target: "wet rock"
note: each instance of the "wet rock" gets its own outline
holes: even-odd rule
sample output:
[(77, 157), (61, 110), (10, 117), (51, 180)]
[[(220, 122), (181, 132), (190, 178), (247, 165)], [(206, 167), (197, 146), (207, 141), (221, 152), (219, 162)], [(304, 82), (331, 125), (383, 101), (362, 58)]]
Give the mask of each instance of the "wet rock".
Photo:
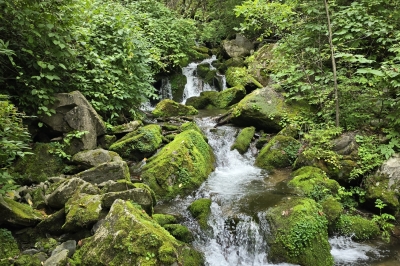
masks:
[(63, 208), (65, 204), (74, 194), (78, 192), (80, 193), (84, 193), (93, 195), (100, 194), (100, 190), (93, 185), (79, 178), (71, 178), (56, 184), (54, 184), (52, 188), (47, 191), (46, 200), (47, 205), (54, 208), (59, 209)]
[(39, 223), (44, 218), (43, 214), (31, 208), (29, 205), (16, 202), (6, 197), (3, 197), (0, 193), (0, 225), (4, 224), (8, 226), (18, 227), (25, 226), (33, 226)]
[(243, 154), (247, 151), (249, 147), (253, 137), (255, 133), (255, 128), (253, 127), (249, 127), (242, 129), (239, 134), (235, 140), (235, 141), (231, 147), (231, 150), (236, 149), (239, 153)]
[(192, 232), (185, 226), (178, 224), (167, 224), (163, 226), (169, 233), (177, 239), (183, 242), (187, 243), (191, 243), (194, 239)]
[(198, 199), (193, 202), (188, 208), (189, 211), (192, 215), (198, 222), (200, 226), (203, 230), (205, 230), (209, 228), (207, 221), (209, 216), (211, 213), (211, 208), (210, 210), (211, 205), (211, 201), (210, 199), (202, 198), (203, 199)]

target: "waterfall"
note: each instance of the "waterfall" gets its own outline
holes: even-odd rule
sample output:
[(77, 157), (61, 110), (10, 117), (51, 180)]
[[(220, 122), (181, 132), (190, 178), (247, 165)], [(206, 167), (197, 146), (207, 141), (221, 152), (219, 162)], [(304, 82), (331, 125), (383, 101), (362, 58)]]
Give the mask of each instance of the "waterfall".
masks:
[(172, 99), (173, 95), (172, 94), (172, 90), (170, 80), (167, 78), (162, 78), (161, 82), (161, 86), (159, 92), (159, 98), (162, 99)]
[[(182, 104), (185, 104), (186, 100), (191, 97), (199, 96), (201, 92), (206, 91), (214, 91), (217, 89), (209, 85), (199, 78), (197, 76), (197, 66), (201, 64), (208, 63), (211, 70), (215, 70), (211, 63), (217, 60), (214, 54), (212, 57), (204, 60), (199, 63), (192, 62), (186, 67), (182, 68), (182, 74), (186, 76), (187, 80), (187, 84), (185, 86), (182, 100)], [(224, 75), (216, 74), (219, 75), (221, 80), (222, 88), (226, 88), (226, 83)]]

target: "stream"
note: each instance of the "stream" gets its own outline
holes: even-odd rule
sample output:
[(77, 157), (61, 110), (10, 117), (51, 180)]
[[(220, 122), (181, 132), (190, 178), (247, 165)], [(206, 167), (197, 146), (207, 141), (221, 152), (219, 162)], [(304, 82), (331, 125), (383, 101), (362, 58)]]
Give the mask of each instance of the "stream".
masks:
[[(231, 266), (292, 265), (290, 264), (271, 264), (268, 260), (268, 248), (266, 237), (269, 232), (269, 225), (265, 218), (265, 211), (279, 203), (282, 198), (292, 196), (292, 191), (287, 187), (286, 182), (290, 174), (290, 170), (280, 170), (271, 175), (261, 169), (254, 166), (257, 149), (252, 146), (243, 156), (235, 150), (231, 151), (230, 149), (240, 129), (230, 125), (215, 128), (214, 118), (220, 113), (217, 109), (213, 111), (201, 111), (195, 121), (207, 136), (209, 143), (213, 149), (216, 156), (216, 168), (198, 190), (184, 198), (178, 197), (170, 202), (158, 205), (154, 208), (156, 213), (170, 213), (184, 217), (184, 224), (193, 232), (195, 239), (193, 246), (205, 254), (206, 266)], [(330, 238), (331, 252), (335, 261), (335, 265), (345, 265), (362, 266), (366, 265), (383, 266), (390, 266), (399, 265), (398, 259), (400, 248), (400, 243), (388, 245), (381, 241), (355, 242), (349, 237), (338, 236)], [(208, 198), (212, 200), (211, 214), (208, 220), (209, 230), (202, 231), (197, 222), (191, 216), (187, 209), (192, 202), (200, 198)], [(196, 68), (199, 63), (192, 63), (182, 70), (187, 77), (187, 81), (182, 104), (190, 97), (199, 95), (201, 91), (213, 90), (212, 86), (205, 86), (196, 76)], [(210, 63), (216, 58), (211, 58), (202, 62)]]

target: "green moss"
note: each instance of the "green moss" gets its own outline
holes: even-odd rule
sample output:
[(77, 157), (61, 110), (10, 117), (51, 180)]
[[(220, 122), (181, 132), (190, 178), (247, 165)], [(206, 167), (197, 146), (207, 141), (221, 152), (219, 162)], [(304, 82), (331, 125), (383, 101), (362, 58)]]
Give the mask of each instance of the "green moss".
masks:
[(46, 181), (48, 177), (55, 176), (62, 174), (65, 165), (60, 157), (53, 153), (52, 153), (55, 149), (54, 144), (40, 143), (36, 143), (34, 147), (31, 152), (34, 154), (30, 155), (26, 155), (22, 158), (17, 161), (12, 170), (15, 176), (20, 176), (18, 182), (22, 184), (27, 184), (38, 183)]
[(292, 173), (293, 179), (287, 184), (291, 187), (295, 188), (298, 194), (306, 196), (318, 201), (321, 200), (330, 195), (336, 195), (340, 187), (337, 181), (328, 178), (325, 172), (318, 168), (310, 166), (305, 166)]
[(248, 73), (246, 68), (244, 67), (229, 67), (227, 71), (226, 72), (226, 79), (227, 83), (231, 85), (232, 87), (239, 86), (245, 87), (246, 85), (250, 84), (254, 84), (255, 87), (262, 88), (263, 86), (253, 77)]
[(42, 266), (42, 264), (41, 260), (37, 257), (33, 255), (20, 255), (14, 262), (14, 266)]
[(54, 238), (43, 238), (41, 239), (35, 243), (34, 247), (40, 251), (45, 253), (49, 255), (59, 244)]
[(133, 184), (135, 188), (140, 188), (145, 189), (150, 192), (153, 202), (153, 206), (155, 206), (157, 202), (155, 193), (148, 185), (141, 183), (135, 183)]
[(256, 159), (255, 164), (259, 167), (268, 170), (272, 170), (275, 168), (282, 168), (287, 167), (292, 165), (297, 155), (300, 144), (298, 141), (291, 137), (281, 136), (283, 135), (277, 135), (264, 147), (262, 149)]
[(152, 217), (156, 222), (162, 226), (166, 225), (167, 224), (173, 224), (177, 223), (177, 219), (174, 216), (166, 214), (154, 214)]
[(371, 239), (377, 237), (380, 231), (378, 225), (374, 222), (360, 216), (341, 215), (336, 225), (336, 230), (339, 234), (348, 236), (352, 236), (358, 240), (364, 240)]
[(204, 199), (199, 199), (194, 201), (188, 208), (188, 209), (192, 215), (198, 222), (200, 226), (203, 230), (207, 229), (209, 227), (207, 222), (209, 216), (211, 212), (210, 208), (211, 204), (211, 200), (210, 199), (202, 198)]
[(166, 123), (162, 125), (162, 129), (168, 131), (175, 131), (179, 130), (179, 126), (171, 124)]
[(177, 102), (181, 102), (182, 100), (184, 89), (187, 82), (187, 78), (182, 73), (178, 73), (176, 74), (175, 74), (170, 77), (170, 81), (172, 92), (173, 100)]
[(365, 198), (367, 201), (375, 203), (376, 199), (382, 200), (386, 205), (385, 211), (392, 214), (396, 215), (399, 211), (400, 205), (398, 197), (400, 195), (396, 191), (389, 188), (389, 178), (382, 175), (373, 175), (366, 178), (366, 193)]
[(231, 150), (236, 149), (240, 152), (238, 153), (244, 154), (247, 150), (250, 145), (250, 144), (255, 133), (255, 127), (249, 127), (242, 129), (238, 136), (237, 137), (234, 143), (231, 147)]
[(155, 117), (166, 117), (181, 116), (196, 115), (198, 112), (194, 107), (190, 106), (186, 106), (169, 99), (165, 99), (165, 100), (160, 101), (156, 106), (152, 113)]
[(191, 243), (193, 240), (193, 235), (189, 229), (185, 226), (178, 224), (167, 224), (163, 226), (168, 232), (177, 239), (183, 242), (187, 243)]
[(140, 128), (137, 130), (128, 134), (121, 139), (110, 146), (110, 150), (117, 152), (121, 156), (125, 158), (136, 159), (138, 160), (150, 155), (158, 149), (162, 142), (161, 126), (152, 124)]
[(302, 265), (325, 266), (333, 265), (333, 258), (330, 252), (330, 246), (328, 242), (327, 223), (325, 216), (321, 215), (321, 206), (311, 199), (297, 198), (287, 200), (287, 201), (267, 211), (266, 217), (270, 223), (271, 236), (269, 243), (270, 248), (269, 255), (273, 262), (285, 262)]
[(216, 102), (214, 100), (214, 105), (218, 108), (223, 109), (233, 105), (237, 103), (244, 98), (246, 94), (246, 89), (242, 86), (238, 85), (231, 88), (226, 89), (218, 93)]
[[(194, 107), (195, 108), (199, 110), (206, 109), (208, 105), (210, 105), (212, 101), (206, 96), (202, 95), (198, 96), (196, 96), (194, 97), (188, 98), (185, 104), (185, 105)], [(216, 94), (219, 92), (215, 92)]]
[(182, 252), (182, 265), (189, 266), (197, 266), (204, 265), (204, 259), (203, 255), (199, 252), (195, 250), (187, 248), (184, 248)]
[(184, 257), (180, 251), (185, 247), (183, 243), (178, 241), (139, 208), (128, 202), (120, 200), (116, 200), (104, 222), (98, 232), (107, 232), (106, 234), (100, 233), (83, 240), (83, 246), (73, 255), (73, 262), (76, 264), (81, 263), (81, 265), (105, 265), (109, 266), (124, 265), (171, 265), (183, 261)]
[(2, 265), (3, 261), (1, 260), (10, 258), (17, 256), (20, 252), (18, 248), (18, 245), (16, 241), (9, 230), (0, 228), (0, 265)]
[(199, 186), (208, 176), (214, 168), (214, 163), (215, 159), (212, 149), (206, 142), (200, 133), (192, 129), (179, 133), (172, 142), (163, 147), (161, 151), (149, 159), (143, 169), (141, 177), (154, 191), (159, 199), (170, 199), (178, 195), (183, 195), (188, 193)]
[(0, 194), (0, 201), (3, 201), (2, 205), (3, 204), (9, 208), (9, 209), (2, 210), (2, 214), (0, 218), (0, 222), (6, 221), (10, 221), (12, 224), (30, 226), (39, 223), (44, 217), (44, 215), (27, 204), (18, 203), (7, 197), (2, 197)]

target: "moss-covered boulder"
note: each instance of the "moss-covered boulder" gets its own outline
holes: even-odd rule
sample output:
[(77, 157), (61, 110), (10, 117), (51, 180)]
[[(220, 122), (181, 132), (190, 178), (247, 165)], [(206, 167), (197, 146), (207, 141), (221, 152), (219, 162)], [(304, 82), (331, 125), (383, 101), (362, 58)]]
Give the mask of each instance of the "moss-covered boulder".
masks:
[(212, 85), (214, 79), (217, 73), (217, 71), (216, 69), (212, 69), (209, 63), (203, 63), (198, 65), (197, 66), (197, 75), (202, 78), (204, 82), (209, 84)]
[(250, 145), (250, 144), (255, 133), (255, 128), (253, 127), (248, 127), (243, 129), (242, 129), (239, 134), (235, 140), (235, 141), (231, 147), (231, 150), (235, 149), (238, 150), (239, 153), (244, 154), (247, 150)]
[(373, 208), (375, 205), (375, 201), (378, 199), (382, 200), (383, 203), (386, 204), (384, 211), (391, 214), (396, 215), (400, 212), (400, 205), (399, 201), (400, 193), (398, 190), (398, 186), (389, 186), (390, 179), (385, 175), (378, 173), (377, 174), (369, 176), (365, 179), (365, 189), (366, 191), (365, 198), (368, 204)]
[(0, 193), (0, 225), (4, 224), (8, 226), (16, 227), (27, 226), (33, 226), (37, 224), (43, 220), (44, 216), (41, 212), (37, 211), (27, 204), (18, 203), (7, 197), (3, 197)]
[(246, 62), (248, 66), (248, 72), (259, 82), (264, 86), (267, 86), (269, 81), (269, 72), (273, 63), (273, 55), (272, 51), (276, 44), (274, 43), (267, 43), (260, 48), (250, 56), (246, 58)]
[(18, 182), (25, 184), (39, 183), (47, 180), (47, 178), (52, 176), (56, 176), (62, 173), (65, 166), (62, 160), (59, 156), (54, 153), (56, 149), (54, 145), (50, 143), (36, 143), (31, 152), (34, 154), (26, 155), (17, 161), (12, 170), (14, 173), (20, 176)]
[(142, 160), (143, 158), (151, 156), (161, 145), (162, 141), (161, 127), (155, 124), (152, 124), (142, 127), (135, 131), (128, 134), (116, 142), (111, 145), (109, 149), (116, 152), (121, 156), (128, 159), (138, 160)]
[(211, 204), (211, 200), (206, 198), (202, 198), (202, 199), (195, 200), (188, 208), (189, 211), (192, 215), (198, 222), (201, 228), (204, 230), (209, 228), (207, 221), (208, 221), (208, 218), (211, 213), (211, 208), (210, 210)]
[(82, 228), (89, 228), (100, 219), (101, 214), (102, 210), (102, 204), (101, 206), (103, 196), (97, 195), (92, 195), (76, 193), (73, 197), (69, 199), (65, 205), (65, 209), (66, 217), (65, 224), (61, 227), (66, 231), (76, 231)]
[(194, 107), (181, 104), (169, 99), (164, 99), (158, 103), (152, 113), (155, 117), (166, 117), (181, 116), (185, 116), (196, 115), (198, 112)]
[(0, 228), (0, 266), (6, 266), (10, 265), (10, 263), (8, 259), (17, 256), (20, 252), (18, 245), (16, 241), (9, 230)]
[(301, 198), (292, 198), (267, 211), (266, 216), (270, 224), (269, 257), (272, 262), (284, 262), (302, 265), (325, 266), (334, 265), (333, 256), (330, 253), (330, 246), (328, 241), (327, 222), (325, 216), (321, 215), (322, 210), (321, 206), (311, 199)]
[[(27, 255), (21, 255), (13, 262), (13, 266), (42, 266), (44, 261), (40, 260), (42, 259), (42, 256), (36, 254), (32, 255)], [(41, 255), (44, 255), (42, 252)], [(1, 266), (1, 262), (0, 264)]]
[(111, 132), (112, 134), (116, 134), (127, 133), (132, 132), (136, 130), (141, 126), (143, 126), (143, 125), (142, 121), (138, 120), (134, 120), (124, 124), (119, 125), (112, 127)]
[(107, 181), (112, 180), (119, 180), (124, 179), (130, 182), (130, 174), (128, 166), (125, 161), (119, 160), (121, 161), (116, 161), (103, 163), (74, 175), (74, 177), (79, 178), (87, 182), (94, 184), (100, 184)]
[(239, 102), (244, 98), (246, 94), (246, 89), (242, 86), (234, 86), (234, 87), (226, 89), (218, 93), (218, 95), (216, 99), (213, 104), (219, 109), (223, 109), (233, 105)]
[(252, 76), (248, 73), (246, 68), (244, 67), (230, 67), (226, 72), (226, 82), (232, 87), (236, 87), (236, 86), (245, 88), (247, 92), (250, 92), (258, 88), (262, 88), (263, 86)]
[(301, 195), (313, 198), (315, 200), (320, 200), (330, 195), (336, 195), (340, 187), (339, 183), (335, 180), (329, 179), (325, 172), (318, 168), (310, 166), (306, 166), (299, 169), (292, 173), (293, 179), (287, 184), (291, 187), (295, 188), (298, 194)]
[(285, 118), (294, 116), (302, 110), (309, 108), (305, 105), (301, 105), (297, 103), (291, 103), (291, 105), (285, 103), (283, 96), (278, 93), (271, 87), (266, 87), (264, 88), (255, 90), (242, 99), (233, 109), (231, 113), (230, 121), (239, 126), (254, 126), (267, 132), (279, 132), (282, 128), (280, 122)]
[(154, 214), (153, 213), (153, 207), (155, 203), (149, 190), (144, 188), (135, 188), (127, 190), (118, 192), (112, 192), (106, 193), (103, 195), (102, 202), (102, 206), (105, 208), (110, 208), (116, 199), (128, 200), (133, 202), (141, 206), (143, 210), (144, 210), (150, 215)]
[(199, 186), (208, 176), (214, 168), (214, 164), (215, 160), (213, 152), (211, 148), (200, 133), (195, 130), (191, 129), (178, 134), (173, 141), (163, 147), (161, 151), (149, 159), (143, 169), (141, 177), (150, 187), (155, 193), (158, 198), (163, 199), (170, 199), (178, 195), (187, 194)]
[(333, 232), (336, 223), (343, 211), (343, 206), (336, 198), (332, 196), (328, 196), (319, 202), (323, 208), (323, 212), (328, 221), (328, 226), (329, 232)]
[[(104, 221), (93, 236), (82, 240), (83, 245), (74, 255), (72, 259), (76, 264), (85, 265), (171, 265), (175, 264), (195, 266), (203, 264), (202, 257), (196, 252), (175, 239), (175, 238), (140, 209), (128, 201), (124, 201), (118, 199), (114, 203)], [(188, 256), (191, 252), (199, 259), (193, 262)], [(189, 248), (190, 252), (185, 251)]]
[(214, 102), (215, 104), (215, 99), (217, 99), (219, 94), (219, 92), (215, 91), (207, 91), (205, 92), (201, 92), (199, 96), (197, 96), (191, 97), (186, 100), (185, 105), (195, 107), (193, 108), (200, 109), (211, 109), (216, 108)]
[(62, 208), (54, 213), (47, 216), (35, 227), (35, 230), (42, 235), (49, 234), (60, 235), (64, 233), (65, 233), (62, 227), (64, 225), (66, 217), (64, 208)]
[(347, 236), (353, 236), (354, 239), (359, 240), (363, 240), (372, 239), (378, 236), (380, 230), (377, 224), (373, 221), (365, 218), (358, 215), (352, 216), (354, 215), (341, 215), (339, 219), (336, 224), (336, 230), (339, 234)]
[(170, 81), (172, 93), (172, 99), (177, 102), (181, 102), (183, 97), (183, 93), (187, 82), (187, 77), (180, 72), (181, 73), (176, 73), (170, 76)]
[(296, 158), (300, 145), (299, 141), (291, 137), (281, 136), (283, 135), (277, 135), (265, 146), (261, 150), (255, 161), (255, 165), (259, 167), (270, 171), (276, 168), (282, 168), (290, 166), (293, 164)]
[(240, 68), (245, 66), (245, 63), (243, 58), (231, 58), (225, 61), (219, 66), (218, 65), (218, 70), (224, 73), (226, 72), (228, 68), (233, 67), (238, 67)]

